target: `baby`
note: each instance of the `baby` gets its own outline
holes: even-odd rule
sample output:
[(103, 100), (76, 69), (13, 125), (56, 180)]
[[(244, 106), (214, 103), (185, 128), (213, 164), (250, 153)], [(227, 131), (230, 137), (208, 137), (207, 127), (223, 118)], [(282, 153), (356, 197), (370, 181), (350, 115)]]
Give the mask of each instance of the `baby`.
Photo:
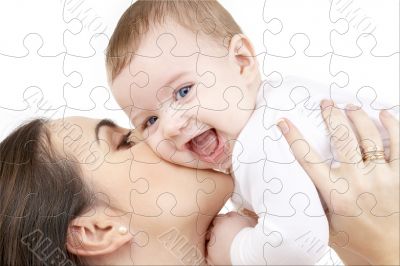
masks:
[[(277, 87), (272, 81), (262, 82), (253, 47), (229, 13), (217, 1), (136, 1), (121, 17), (108, 46), (106, 63), (112, 92), (118, 102), (150, 147), (165, 160), (188, 167), (213, 169), (231, 173), (235, 181), (235, 193), (240, 197), (232, 197), (235, 203), (256, 213), (259, 217), (256, 226), (234, 215), (227, 215), (219, 219), (225, 226), (215, 226), (212, 232), (215, 237), (214, 245), (208, 247), (209, 262), (216, 264), (265, 264), (308, 265), (315, 264), (327, 250), (329, 234), (328, 223), (316, 189), (306, 173), (294, 159), (277, 125), (279, 118), (286, 117), (302, 127), (304, 135), (312, 140), (310, 144), (326, 158), (332, 158), (329, 135), (324, 134), (319, 104), (321, 99), (329, 98), (328, 89), (326, 94), (317, 94), (313, 88), (323, 89), (321, 85), (295, 78), (284, 78), (284, 82)], [(324, 108), (331, 102), (323, 101)], [(309, 94), (314, 97), (296, 97)]]

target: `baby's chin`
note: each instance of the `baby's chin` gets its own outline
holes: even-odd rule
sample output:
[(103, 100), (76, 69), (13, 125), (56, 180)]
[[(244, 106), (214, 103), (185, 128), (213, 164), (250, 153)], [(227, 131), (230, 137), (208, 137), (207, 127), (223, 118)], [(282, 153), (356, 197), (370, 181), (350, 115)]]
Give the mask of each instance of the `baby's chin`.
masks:
[(161, 156), (163, 159), (173, 164), (193, 169), (202, 170), (214, 170), (219, 172), (223, 172), (225, 171), (223, 167), (225, 167), (225, 165), (221, 165), (220, 163), (213, 163), (206, 161), (201, 160), (196, 158), (189, 161), (190, 160), (184, 161), (186, 160), (180, 160), (180, 158), (173, 157), (171, 158), (166, 158)]
[(231, 157), (229, 156), (222, 161), (217, 163), (201, 162), (199, 162), (199, 166), (201, 166), (197, 169), (207, 169), (226, 174), (230, 174), (231, 170)]

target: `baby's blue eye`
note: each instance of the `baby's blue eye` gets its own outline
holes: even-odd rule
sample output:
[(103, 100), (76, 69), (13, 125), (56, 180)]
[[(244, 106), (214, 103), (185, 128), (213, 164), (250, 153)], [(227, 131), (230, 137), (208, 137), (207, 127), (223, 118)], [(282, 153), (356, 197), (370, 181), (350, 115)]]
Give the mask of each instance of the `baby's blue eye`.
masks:
[(175, 95), (177, 100), (181, 98), (184, 98), (190, 91), (192, 87), (192, 85), (188, 86), (186, 86), (179, 89), (176, 93), (176, 95)]
[(152, 125), (157, 121), (158, 117), (154, 116), (151, 116), (145, 123), (145, 128), (150, 126)]

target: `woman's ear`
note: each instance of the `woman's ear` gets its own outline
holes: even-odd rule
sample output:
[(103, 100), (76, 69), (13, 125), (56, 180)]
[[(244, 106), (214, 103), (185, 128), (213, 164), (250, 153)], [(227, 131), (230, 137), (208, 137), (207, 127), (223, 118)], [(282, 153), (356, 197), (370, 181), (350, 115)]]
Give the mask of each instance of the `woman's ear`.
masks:
[(259, 76), (259, 71), (254, 49), (249, 39), (245, 35), (241, 34), (235, 34), (231, 39), (229, 45), (229, 58), (233, 63), (237, 65), (239, 70), (239, 74), (242, 75), (245, 80), (249, 81), (249, 85), (252, 81)]
[(129, 231), (128, 226), (121, 224), (121, 220), (116, 217), (109, 217), (109, 216), (95, 213), (94, 216), (82, 217), (78, 217), (71, 221), (68, 227), (66, 247), (68, 251), (79, 256), (94, 256), (107, 254), (115, 251), (133, 239), (133, 235)]

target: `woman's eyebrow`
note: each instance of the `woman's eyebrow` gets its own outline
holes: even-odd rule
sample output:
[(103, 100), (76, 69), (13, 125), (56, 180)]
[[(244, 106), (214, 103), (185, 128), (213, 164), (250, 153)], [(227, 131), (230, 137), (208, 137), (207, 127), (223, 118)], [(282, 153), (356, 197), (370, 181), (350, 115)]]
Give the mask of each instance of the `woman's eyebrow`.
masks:
[(102, 120), (98, 122), (95, 128), (95, 137), (98, 144), (99, 142), (99, 132), (101, 127), (105, 126), (113, 128), (117, 127), (116, 123), (113, 121), (109, 119), (102, 119)]

